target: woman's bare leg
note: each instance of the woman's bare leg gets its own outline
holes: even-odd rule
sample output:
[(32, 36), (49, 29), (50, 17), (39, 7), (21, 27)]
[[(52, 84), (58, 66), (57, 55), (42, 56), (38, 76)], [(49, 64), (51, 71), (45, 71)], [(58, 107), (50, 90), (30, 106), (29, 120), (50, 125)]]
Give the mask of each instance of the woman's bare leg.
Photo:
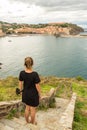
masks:
[(27, 123), (29, 123), (29, 118), (30, 110), (30, 106), (26, 105), (25, 112), (25, 118)]
[(31, 123), (34, 124), (35, 124), (35, 119), (36, 111), (36, 107), (30, 107), (31, 115)]

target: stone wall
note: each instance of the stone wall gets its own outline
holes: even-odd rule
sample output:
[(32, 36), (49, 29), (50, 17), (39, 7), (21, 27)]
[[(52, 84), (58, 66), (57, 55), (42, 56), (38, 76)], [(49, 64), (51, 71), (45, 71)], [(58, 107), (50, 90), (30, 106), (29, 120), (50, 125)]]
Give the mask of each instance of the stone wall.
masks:
[[(22, 100), (18, 100), (16, 101), (9, 101), (5, 102), (7, 101), (1, 102), (0, 103), (0, 118), (4, 117), (5, 116), (13, 109), (15, 109), (19, 111), (20, 113), (21, 109), (22, 111), (25, 106), (21, 101)], [(41, 98), (40, 107), (47, 107), (45, 108), (49, 107), (49, 106), (51, 102), (51, 100), (52, 102), (54, 98), (54, 94), (55, 90), (53, 88), (49, 91), (48, 96), (44, 96)]]
[[(62, 127), (62, 130), (72, 130), (72, 126), (74, 115), (74, 111), (76, 98), (76, 94), (74, 93), (73, 93), (69, 103), (66, 109), (62, 114), (61, 118), (60, 118), (58, 126), (59, 125), (61, 129)], [(0, 102), (0, 118), (2, 118), (2, 117), (7, 115), (11, 110), (15, 108), (16, 109), (19, 111), (20, 111), (26, 106), (19, 100), (17, 101), (2, 102)], [(42, 97), (40, 104), (42, 106), (49, 107), (50, 103), (51, 100), (52, 102), (54, 98), (57, 90), (56, 91), (53, 87), (48, 94), (47, 96)]]
[(72, 97), (68, 106), (67, 107), (67, 108), (64, 113), (63, 113), (59, 123), (60, 123), (60, 124), (63, 128), (63, 130), (72, 130), (72, 126), (74, 115), (75, 104), (76, 98), (76, 93), (73, 93)]
[(17, 101), (12, 101), (0, 102), (0, 118), (1, 118), (7, 115), (11, 110), (15, 108), (15, 109), (19, 109), (19, 110), (23, 108), (24, 107), (21, 101), (19, 100)]
[(42, 108), (49, 108), (53, 102), (55, 105), (55, 89), (53, 88), (52, 87), (47, 95), (42, 97), (40, 103), (39, 107)]

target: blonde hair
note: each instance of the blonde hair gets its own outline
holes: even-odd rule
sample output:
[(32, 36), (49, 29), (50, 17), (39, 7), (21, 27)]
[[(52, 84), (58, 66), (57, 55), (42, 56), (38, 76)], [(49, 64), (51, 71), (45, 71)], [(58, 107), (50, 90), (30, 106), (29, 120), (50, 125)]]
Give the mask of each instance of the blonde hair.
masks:
[(30, 57), (26, 57), (25, 60), (24, 65), (27, 66), (25, 67), (29, 69), (32, 68), (33, 64), (33, 59)]

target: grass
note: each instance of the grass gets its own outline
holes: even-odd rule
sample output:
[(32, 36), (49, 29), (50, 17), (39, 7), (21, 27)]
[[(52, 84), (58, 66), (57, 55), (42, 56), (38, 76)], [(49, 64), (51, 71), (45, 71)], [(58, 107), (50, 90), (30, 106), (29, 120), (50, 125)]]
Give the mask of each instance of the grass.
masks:
[(47, 94), (50, 90), (50, 89), (54, 87), (54, 86), (49, 85), (47, 84), (43, 84), (45, 85), (41, 85), (41, 92), (43, 96)]
[[(73, 92), (76, 92), (77, 94), (77, 98), (75, 108), (74, 120), (73, 125), (73, 130), (87, 130), (87, 80), (83, 79), (83, 78), (79, 76), (75, 78), (66, 78), (50, 77), (41, 77), (41, 87), (42, 95), (46, 95), (52, 87), (53, 88), (58, 88), (58, 90), (56, 94), (57, 97), (66, 98), (70, 98)], [(0, 101), (4, 101), (13, 100), (21, 99), (21, 96), (17, 96), (15, 93), (15, 90), (18, 86), (18, 78), (14, 77), (8, 77), (8, 78), (0, 80)], [(10, 112), (9, 118), (13, 116), (16, 112), (15, 110)], [(54, 103), (52, 102), (50, 104), (51, 106), (49, 107), (54, 107)], [(40, 109), (46, 109), (48, 108), (43, 108), (43, 106), (42, 105)]]
[(77, 93), (77, 95), (83, 97), (83, 98), (87, 98), (87, 86), (83, 84), (73, 82), (75, 83), (71, 84), (73, 85), (73, 91)]
[(80, 100), (79, 98), (76, 102), (75, 112), (74, 116), (73, 129), (74, 130), (87, 130), (87, 107), (86, 103), (87, 105), (87, 101), (80, 101)]
[(72, 85), (73, 87), (73, 91), (77, 93), (77, 98), (75, 108), (74, 119), (73, 126), (73, 130), (87, 130), (87, 81), (82, 81), (83, 79), (77, 83), (75, 81)]
[(47, 82), (44, 82), (43, 86), (45, 85), (45, 90), (42, 90), (45, 92), (47, 91), (44, 91), (50, 89), (51, 87), (51, 86), (55, 88), (58, 87), (58, 90), (56, 94), (57, 97), (68, 98), (70, 98), (73, 92), (76, 92), (77, 94), (77, 98), (75, 108), (74, 118), (73, 125), (73, 130), (87, 130), (87, 80), (86, 80), (83, 78), (79, 76), (75, 78), (65, 78), (67, 79), (63, 78), (59, 78), (59, 79), (55, 77), (51, 77), (43, 79)]
[(7, 119), (11, 119), (15, 116), (16, 117), (18, 117), (18, 113), (17, 109), (12, 109), (8, 114), (6, 117)]
[(4, 101), (15, 100), (22, 98), (21, 97), (16, 95), (15, 90), (17, 86), (18, 88), (18, 80), (15, 76), (14, 78), (12, 77), (8, 77), (8, 78), (0, 80), (0, 101)]
[[(18, 86), (18, 78), (16, 77), (10, 77), (12, 76), (8, 77), (5, 79), (0, 80), (0, 101), (5, 101), (14, 100), (21, 99), (21, 96), (19, 95), (17, 96), (15, 92), (15, 91)], [(46, 95), (50, 90), (50, 89), (55, 86), (48, 84), (41, 84), (41, 87), (42, 95)]]

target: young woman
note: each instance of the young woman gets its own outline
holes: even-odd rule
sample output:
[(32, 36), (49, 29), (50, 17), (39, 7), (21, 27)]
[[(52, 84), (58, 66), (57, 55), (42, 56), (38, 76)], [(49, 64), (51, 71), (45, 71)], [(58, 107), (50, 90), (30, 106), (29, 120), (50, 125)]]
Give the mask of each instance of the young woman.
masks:
[[(25, 118), (27, 123), (29, 123), (36, 124), (35, 117), (36, 112), (36, 108), (39, 104), (41, 92), (39, 82), (40, 84), (40, 79), (38, 73), (34, 71), (33, 70), (32, 65), (33, 67), (33, 59), (30, 57), (26, 57), (24, 62), (25, 68), (25, 70), (21, 71), (19, 75), (19, 86), (21, 91), (23, 88), (22, 97), (22, 103), (23, 101), (26, 105), (25, 112)], [(29, 115), (31, 118), (31, 120), (29, 120)]]

